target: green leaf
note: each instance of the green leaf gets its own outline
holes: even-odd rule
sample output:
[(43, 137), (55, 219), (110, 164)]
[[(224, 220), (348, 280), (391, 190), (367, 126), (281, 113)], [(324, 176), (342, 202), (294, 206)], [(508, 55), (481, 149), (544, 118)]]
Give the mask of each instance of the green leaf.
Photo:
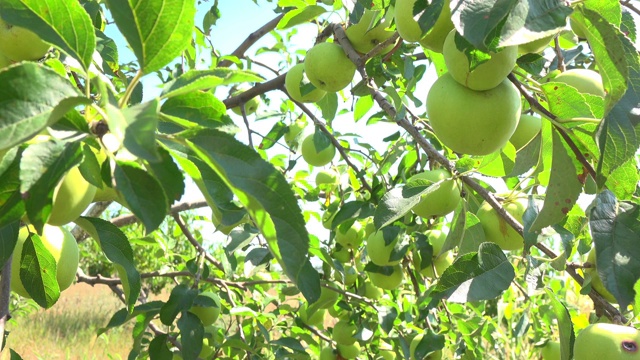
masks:
[(301, 211), (290, 187), (283, 175), (270, 164), (262, 159), (256, 152), (227, 134), (211, 129), (196, 132), (186, 140), (190, 148), (207, 164), (215, 171), (245, 207), (266, 239), (274, 256), (283, 267), (287, 275), (299, 288), (310, 303), (316, 302), (320, 294), (319, 275), (310, 264), (308, 256), (309, 238)]
[(324, 7), (316, 5), (307, 5), (298, 9), (292, 10), (286, 13), (283, 17), (279, 22), (276, 28), (281, 30), (295, 26), (304, 23), (309, 22), (317, 17), (322, 14), (326, 12), (326, 10)]
[(628, 305), (634, 301), (635, 293), (633, 286), (640, 277), (640, 248), (637, 243), (640, 238), (640, 206), (634, 203), (623, 201), (619, 203), (611, 191), (605, 190), (596, 197), (593, 208), (591, 210), (589, 223), (596, 250), (596, 267), (599, 275), (608, 291), (612, 293), (622, 309), (626, 309)]
[(126, 205), (133, 213), (144, 224), (146, 234), (151, 233), (160, 226), (169, 210), (169, 204), (161, 185), (158, 180), (139, 167), (137, 164), (130, 162), (118, 161), (114, 172), (116, 187), (123, 195)]
[(43, 0), (2, 0), (0, 4), (0, 13), (5, 21), (11, 24), (27, 28), (37, 34), (44, 40), (57, 46), (65, 52), (80, 61), (86, 70), (91, 63), (96, 41), (93, 24), (88, 14), (79, 2), (75, 1)]
[[(424, 11), (417, 20), (423, 35), (427, 33), (433, 28), (441, 14), (443, 10), (444, 6), (449, 6), (449, 2), (442, 0), (435, 0), (431, 2), (431, 4), (427, 5)], [(416, 14), (416, 8), (420, 6), (420, 2), (416, 2), (414, 5), (414, 14)]]
[(164, 305), (164, 302), (155, 300), (157, 301), (151, 301), (134, 307), (133, 311), (129, 312), (126, 308), (121, 309), (114, 313), (105, 328), (102, 328), (97, 331), (98, 336), (104, 333), (111, 328), (118, 327), (141, 314), (145, 313), (149, 313), (151, 317), (153, 317), (160, 312), (161, 307)]
[(152, 73), (159, 70), (179, 56), (186, 47), (190, 44), (195, 23), (195, 0), (147, 0), (142, 2), (135, 0), (107, 0), (106, 3), (117, 25), (135, 54), (144, 74)]
[(181, 312), (185, 312), (191, 308), (195, 299), (198, 295), (198, 289), (190, 289), (187, 285), (181, 284), (172, 289), (170, 296), (166, 303), (163, 306), (160, 313), (160, 319), (162, 323), (168, 326), (172, 325), (175, 319)]
[(252, 82), (261, 82), (265, 79), (256, 72), (245, 70), (237, 70), (225, 68), (216, 68), (209, 70), (191, 70), (183, 74), (177, 78), (168, 82), (164, 85), (161, 97), (166, 98), (182, 95), (198, 90), (209, 90), (221, 85), (228, 85), (237, 83)]
[(164, 102), (160, 110), (162, 114), (169, 118), (173, 122), (185, 128), (194, 127), (196, 124), (204, 127), (215, 128), (223, 126), (234, 127), (233, 122), (226, 114), (226, 106), (210, 92), (193, 91), (188, 93), (171, 97)]
[[(125, 273), (120, 275), (122, 281), (128, 307), (131, 313), (137, 300), (141, 289), (141, 280), (139, 272), (136, 270), (131, 246), (126, 236), (121, 230), (111, 223), (103, 219), (87, 217), (81, 217), (74, 222), (81, 227), (98, 242), (103, 252), (109, 261), (122, 267)], [(125, 279), (122, 275), (126, 275)]]
[(107, 114), (109, 118), (109, 131), (118, 138), (129, 152), (139, 157), (152, 162), (156, 162), (161, 159), (157, 151), (155, 133), (158, 122), (159, 104), (157, 99), (123, 109), (119, 109), (111, 105), (107, 106)]
[(4, 265), (8, 259), (12, 254), (18, 239), (20, 227), (20, 221), (15, 221), (0, 228), (0, 268), (4, 266)]
[(149, 344), (149, 356), (150, 360), (173, 360), (173, 354), (167, 345), (168, 341), (168, 334), (159, 334), (153, 338), (153, 339)]
[(477, 169), (478, 172), (486, 176), (499, 177), (507, 176), (513, 170), (516, 160), (516, 150), (510, 142), (506, 142), (508, 143), (502, 148), (500, 152), (495, 152), (489, 155), (482, 157)]
[(10, 349), (10, 360), (23, 360), (23, 358), (16, 352), (12, 349)]
[(517, 151), (515, 163), (511, 171), (507, 176), (511, 177), (516, 176), (522, 175), (528, 171), (537, 164), (540, 158), (540, 150), (542, 139), (541, 133), (538, 133), (534, 139), (529, 142), (525, 147)]
[(182, 346), (181, 354), (184, 360), (197, 360), (202, 349), (204, 333), (204, 328), (199, 318), (190, 312), (184, 311), (177, 324), (180, 331), (180, 335)]
[(486, 241), (485, 233), (479, 220), (476, 215), (468, 211), (464, 213), (466, 218), (464, 224), (465, 228), (461, 242), (459, 254), (460, 255), (473, 252), (477, 252), (481, 244)]
[(60, 289), (57, 280), (57, 267), (56, 260), (43, 243), (40, 237), (34, 233), (30, 233), (24, 243), (22, 248), (21, 259), (14, 259), (20, 262), (20, 278), (25, 289), (35, 302), (43, 308), (48, 309), (56, 303), (60, 295)]
[[(444, 348), (445, 344), (445, 334), (435, 334), (432, 330), (428, 329), (424, 334), (416, 346), (413, 354), (415, 359), (425, 359), (429, 358), (428, 354), (429, 355), (435, 352)], [(435, 354), (433, 357), (436, 358)]]
[(565, 218), (576, 202), (581, 192), (582, 186), (578, 179), (576, 169), (574, 164), (566, 149), (562, 143), (561, 137), (554, 130), (553, 135), (553, 156), (550, 171), (550, 177), (543, 206), (534, 222), (531, 226), (530, 232), (536, 232), (547, 226), (558, 223)]
[(69, 81), (48, 68), (33, 62), (23, 62), (16, 66), (11, 66), (0, 71), (0, 84), (6, 84), (0, 87), (0, 115), (0, 150), (6, 149), (22, 143), (59, 119), (69, 110), (77, 105), (88, 102)]
[(445, 299), (451, 302), (463, 303), (467, 302), (489, 300), (498, 297), (504, 290), (508, 289), (515, 276), (514, 269), (498, 245), (488, 242), (481, 244), (477, 253), (469, 253), (460, 257), (450, 266), (445, 270), (431, 294), (432, 300), (431, 304), (437, 303), (441, 299)]
[(622, 165), (614, 170), (606, 182), (606, 187), (619, 199), (631, 199), (635, 192), (640, 176), (638, 172), (638, 168), (636, 164), (636, 160), (632, 158)]
[(322, 112), (322, 118), (329, 122), (335, 118), (337, 112), (338, 106), (338, 99), (336, 93), (328, 92), (322, 99), (315, 104), (319, 106)]
[(0, 176), (0, 227), (4, 227), (15, 221), (19, 221), (25, 213), (25, 207), (20, 190), (21, 183), (20, 180), (20, 155), (11, 159), (10, 154), (17, 155), (17, 151), (11, 150), (0, 162), (0, 167), (5, 167)]
[(561, 347), (561, 355), (560, 359), (565, 360), (573, 359), (573, 350), (575, 337), (572, 320), (568, 309), (560, 301), (555, 293), (550, 289), (546, 287), (545, 291), (550, 300), (552, 311), (556, 318), (558, 328)]
[(556, 34), (565, 28), (568, 16), (573, 12), (572, 8), (568, 6), (565, 1), (559, 0), (549, 0), (543, 1), (535, 0), (517, 1), (501, 30), (501, 36), (500, 47), (516, 45), (526, 43)]
[(161, 160), (160, 162), (153, 162), (148, 164), (147, 167), (159, 181), (163, 188), (167, 198), (170, 203), (180, 200), (185, 191), (184, 176), (171, 156), (168, 151), (163, 148), (158, 148), (158, 152)]
[(354, 121), (358, 121), (359, 120), (372, 108), (373, 104), (373, 99), (371, 95), (366, 95), (368, 96), (363, 96), (358, 98), (355, 105), (354, 114)]
[[(567, 120), (574, 118), (592, 118), (597, 119), (584, 94), (580, 93), (577, 89), (567, 84), (556, 82), (542, 84), (542, 89), (549, 105), (549, 109), (553, 114), (557, 116), (560, 121)], [(601, 102), (600, 107), (602, 106), (603, 98), (595, 97), (597, 100), (592, 100)], [(593, 97), (589, 97), (591, 100)]]

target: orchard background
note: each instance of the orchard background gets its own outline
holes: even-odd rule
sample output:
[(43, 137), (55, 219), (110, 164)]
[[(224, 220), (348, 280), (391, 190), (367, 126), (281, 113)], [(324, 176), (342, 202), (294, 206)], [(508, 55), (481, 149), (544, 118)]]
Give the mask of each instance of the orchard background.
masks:
[[(573, 359), (637, 359), (640, 262), (640, 211), (638, 203), (638, 148), (640, 144), (640, 63), (636, 46), (637, 1), (484, 0), (382, 1), (329, 0), (231, 1), (158, 0), (0, 0), (0, 261), (0, 321), (5, 359), (36, 358), (34, 351), (12, 349), (16, 337), (44, 337), (54, 322), (77, 310), (63, 297), (83, 285), (101, 289), (93, 307), (78, 317), (100, 326), (92, 336), (72, 337), (88, 330), (73, 322), (60, 340), (68, 358), (233, 359)], [(92, 351), (106, 335), (129, 348), (116, 354), (98, 354)], [(290, 80), (286, 73), (303, 60), (304, 77)], [(588, 74), (565, 80), (576, 69), (589, 69)], [(508, 94), (490, 97), (499, 86)], [(84, 346), (64, 345), (71, 337)], [(118, 299), (117, 306), (97, 299)]]

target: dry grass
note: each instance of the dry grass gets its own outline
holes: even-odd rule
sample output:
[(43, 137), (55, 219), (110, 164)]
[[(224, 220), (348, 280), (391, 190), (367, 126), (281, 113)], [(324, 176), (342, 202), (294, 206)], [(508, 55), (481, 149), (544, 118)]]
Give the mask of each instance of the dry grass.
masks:
[[(39, 310), (22, 316), (18, 315), (9, 324), (7, 329), (11, 332), (8, 338), (7, 346), (15, 351), (25, 359), (66, 359), (70, 360), (101, 359), (126, 359), (132, 345), (131, 326), (113, 329), (99, 337), (96, 336), (97, 330), (106, 325), (114, 312), (123, 306), (107, 287), (101, 286), (92, 287), (85, 284), (76, 284), (62, 293), (58, 302), (49, 311)], [(9, 360), (9, 352), (4, 350), (0, 360)]]

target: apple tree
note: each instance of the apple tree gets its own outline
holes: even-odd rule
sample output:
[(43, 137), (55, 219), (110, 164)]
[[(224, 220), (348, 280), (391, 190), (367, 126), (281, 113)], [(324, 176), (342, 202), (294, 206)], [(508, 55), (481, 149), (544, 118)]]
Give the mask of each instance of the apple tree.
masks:
[[(100, 332), (133, 323), (131, 359), (496, 359), (637, 359), (639, 352), (637, 281), (640, 277), (640, 203), (638, 199), (640, 127), (640, 63), (636, 46), (638, 9), (635, 1), (399, 0), (261, 0), (228, 2), (200, 0), (0, 0), (0, 233), (1, 237), (0, 328), (4, 333), (9, 314), (27, 300), (50, 309), (73, 280), (111, 289), (124, 303)], [(267, 23), (243, 22), (254, 31), (228, 54), (219, 49), (228, 39), (211, 35), (225, 17), (228, 6), (256, 6), (273, 16)], [(165, 300), (152, 300), (149, 294), (165, 292)]]

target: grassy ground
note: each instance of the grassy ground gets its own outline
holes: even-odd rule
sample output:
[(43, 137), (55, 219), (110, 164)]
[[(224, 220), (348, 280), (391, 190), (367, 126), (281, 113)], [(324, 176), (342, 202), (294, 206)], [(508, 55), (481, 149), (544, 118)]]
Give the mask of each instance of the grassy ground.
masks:
[[(22, 316), (18, 315), (9, 323), (8, 328), (11, 332), (6, 345), (26, 359), (66, 359), (70, 360), (101, 359), (126, 359), (132, 344), (131, 327), (113, 329), (97, 338), (96, 333), (98, 329), (106, 325), (114, 312), (122, 307), (120, 302), (107, 287), (103, 286), (92, 287), (85, 284), (76, 284), (62, 293), (58, 302), (48, 311), (38, 310)], [(9, 360), (9, 351), (3, 351), (0, 360)]]

